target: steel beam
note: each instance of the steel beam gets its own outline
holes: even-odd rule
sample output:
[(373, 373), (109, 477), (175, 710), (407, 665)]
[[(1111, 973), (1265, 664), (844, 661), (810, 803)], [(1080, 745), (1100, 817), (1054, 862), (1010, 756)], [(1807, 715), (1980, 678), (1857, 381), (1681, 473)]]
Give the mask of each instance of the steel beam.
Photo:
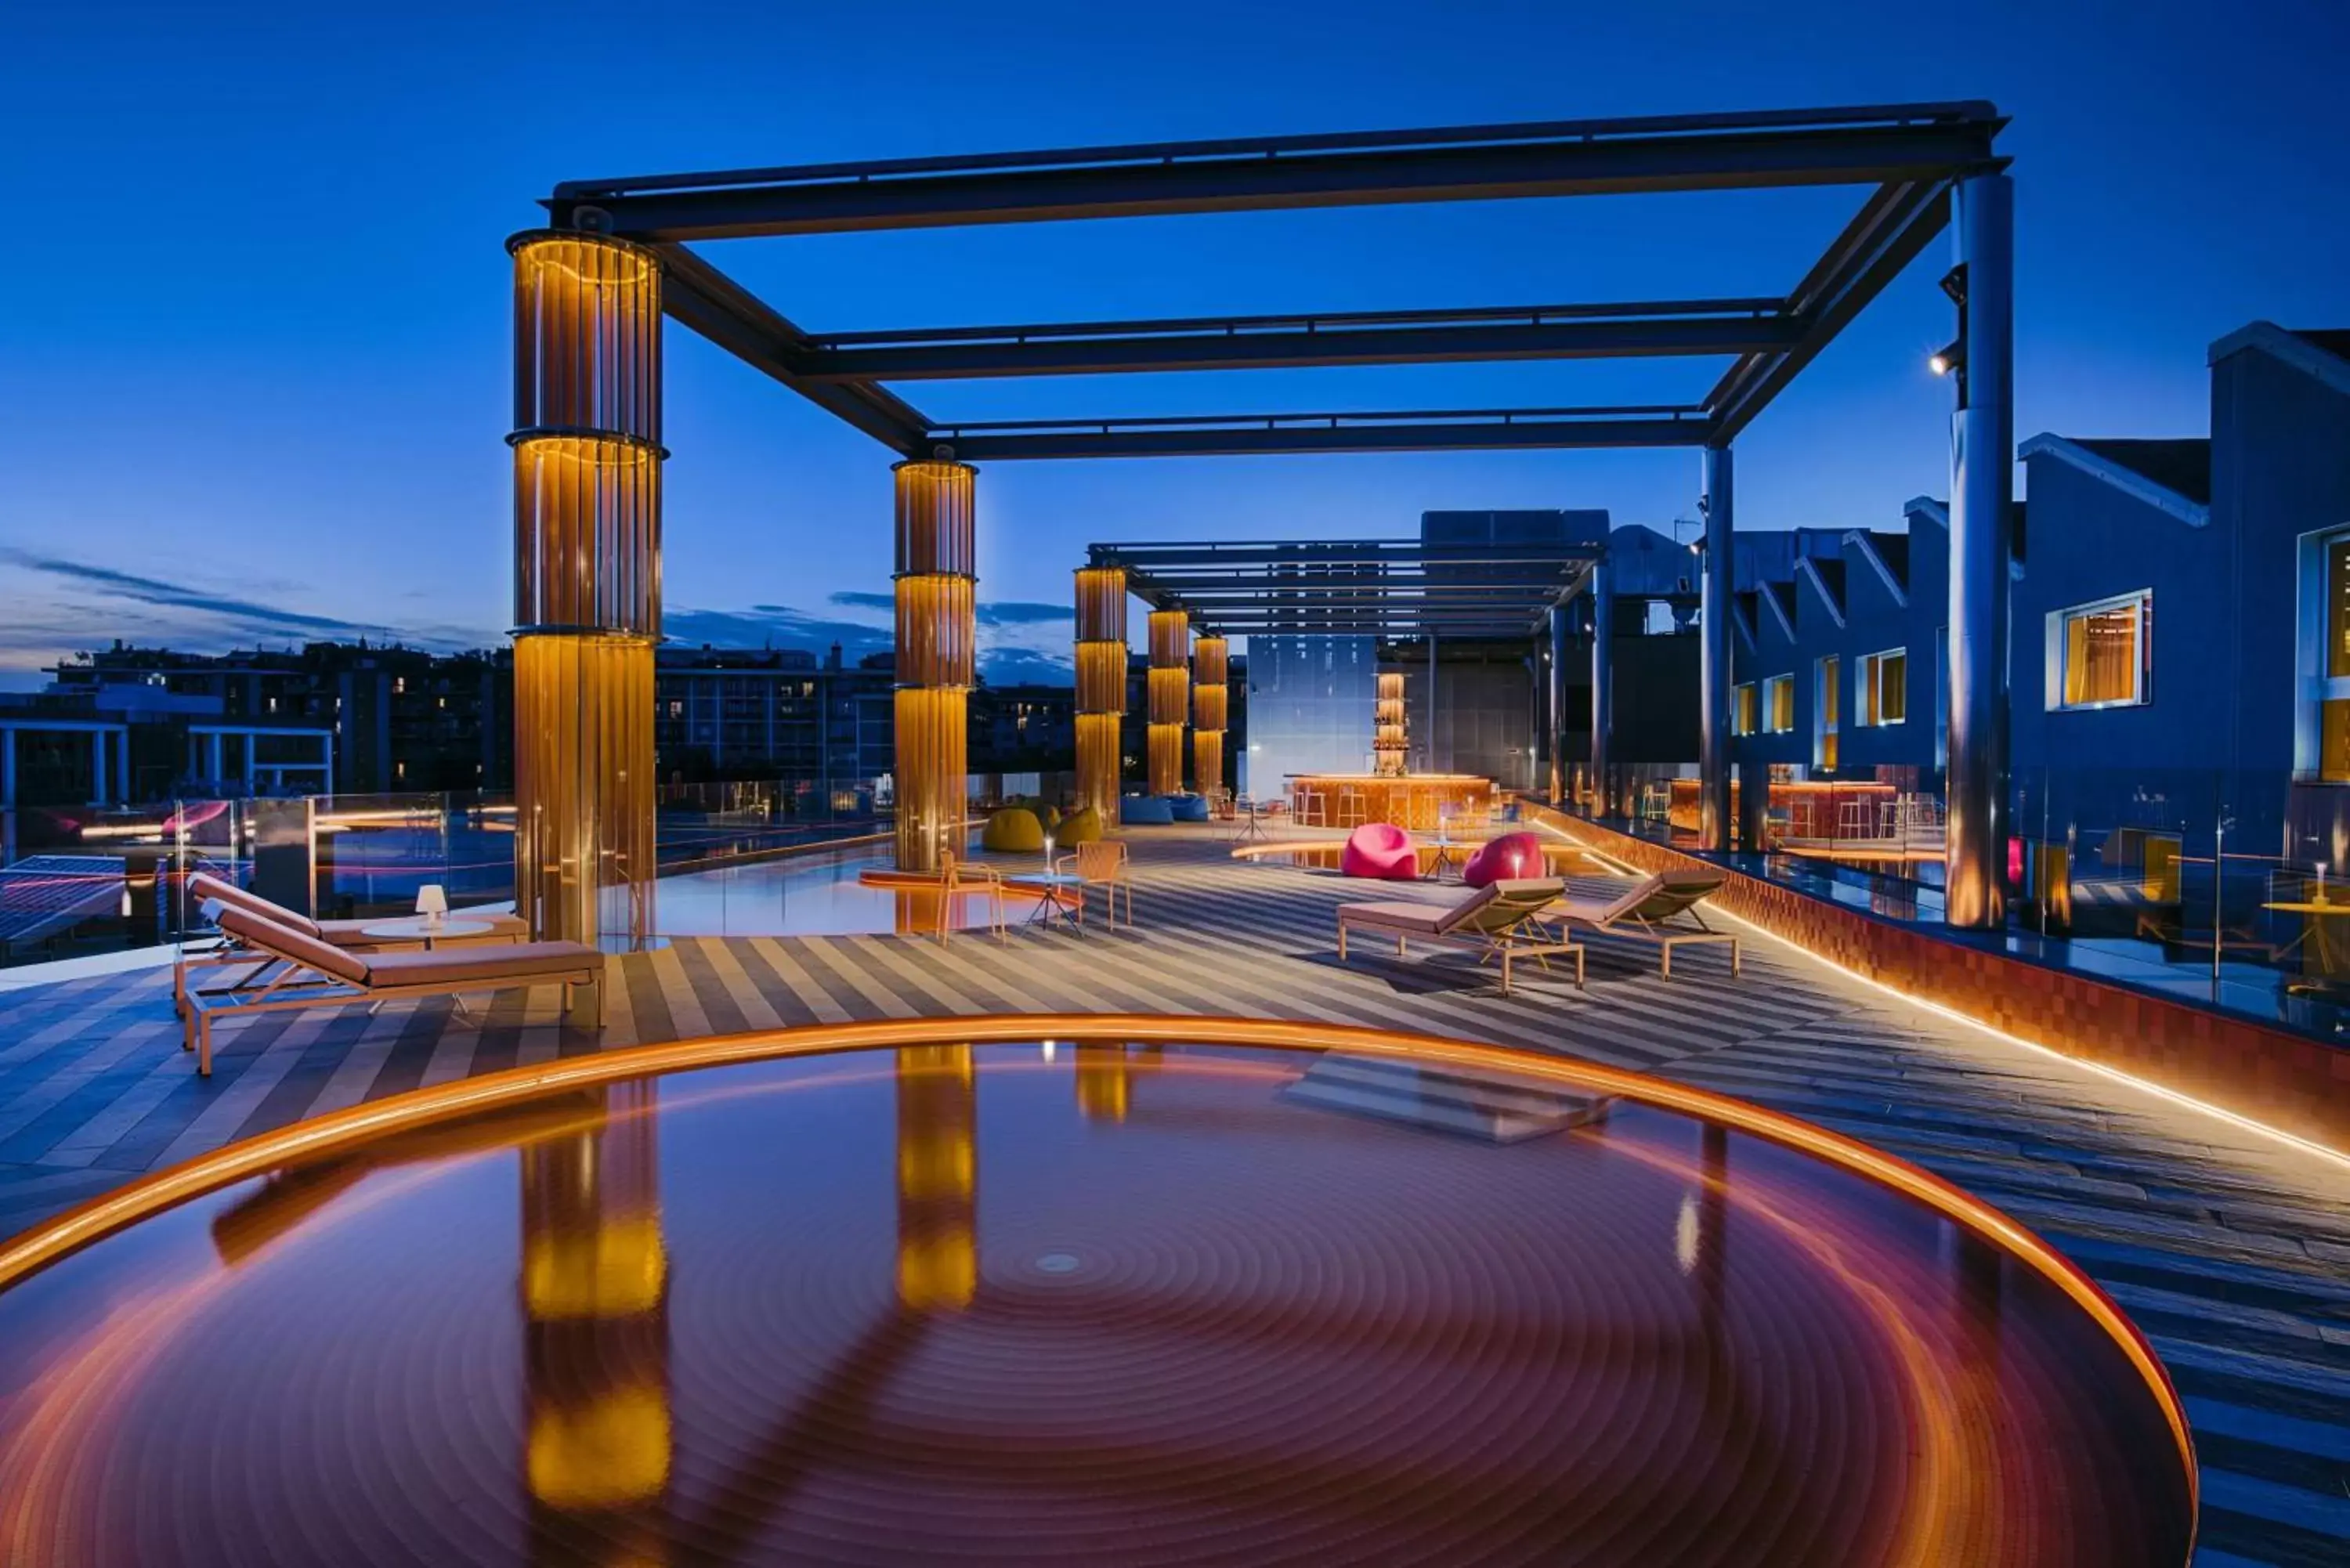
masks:
[(1515, 125), (1250, 141), (1197, 142), (879, 163), (827, 165), (565, 182), (547, 202), (556, 227), (597, 227), (624, 237), (671, 242), (769, 235), (1401, 202), (1866, 183), (1935, 178), (1985, 161), (2001, 121), (1988, 104), (1944, 104), (1796, 113)]
[(806, 381), (793, 369), (806, 339), (797, 327), (708, 262), (679, 244), (651, 246), (659, 256), (664, 272), (663, 307), (666, 315), (859, 430), (908, 456), (927, 455), (924, 435), (930, 422), (920, 412), (880, 388)]
[(1807, 321), (1774, 315), (1548, 321), (1517, 311), (1518, 319), (1449, 320), (1352, 325), (1339, 318), (1318, 318), (1266, 329), (1216, 320), (1166, 324), (1160, 331), (1120, 331), (1118, 325), (1003, 328), (973, 341), (972, 335), (861, 334), (821, 340), (795, 359), (795, 376), (804, 381), (913, 380), (1522, 360), (1762, 354), (1791, 349), (1811, 330)]
[(1701, 446), (1710, 438), (1711, 421), (1700, 417), (1590, 420), (1503, 414), (1444, 421), (1286, 424), (1274, 415), (1253, 426), (1219, 421), (1191, 429), (1183, 422), (1141, 423), (1094, 422), (1076, 428), (1037, 429), (1034, 433), (998, 433), (974, 426), (932, 428), (924, 439), (929, 446), (948, 448), (962, 462), (1163, 456), (1201, 456), (1435, 451), (1611, 449)]
[(1880, 188), (1789, 298), (1789, 309), (1809, 324), (1802, 338), (1789, 349), (1750, 355), (1732, 366), (1707, 398), (1707, 407), (1714, 412), (1720, 439), (1728, 441), (1741, 431), (1947, 226), (1949, 182), (1935, 179)]

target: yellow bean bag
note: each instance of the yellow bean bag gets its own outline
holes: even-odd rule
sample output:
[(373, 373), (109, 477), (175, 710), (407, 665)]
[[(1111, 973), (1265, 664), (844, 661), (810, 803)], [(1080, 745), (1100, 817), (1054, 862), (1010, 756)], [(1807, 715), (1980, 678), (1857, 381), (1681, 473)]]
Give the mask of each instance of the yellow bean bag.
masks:
[(1072, 812), (1060, 822), (1055, 835), (1057, 846), (1070, 846), (1100, 839), (1103, 836), (1102, 824), (1098, 813), (1088, 807)]
[(1013, 853), (1043, 851), (1045, 838), (1044, 830), (1035, 813), (1024, 807), (1005, 807), (995, 812), (989, 819), (983, 832), (982, 847), (987, 851)]

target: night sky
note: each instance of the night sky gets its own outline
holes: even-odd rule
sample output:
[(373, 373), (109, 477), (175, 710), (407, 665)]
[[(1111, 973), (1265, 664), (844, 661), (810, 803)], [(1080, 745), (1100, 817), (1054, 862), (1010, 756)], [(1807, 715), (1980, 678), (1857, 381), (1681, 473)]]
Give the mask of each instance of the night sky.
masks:
[[(0, 24), (0, 160), (9, 211), (0, 264), (0, 683), (33, 685), (38, 665), (117, 636), (200, 649), (385, 633), (452, 648), (503, 635), (510, 573), (508, 235), (561, 178), (1138, 140), (1986, 97), (2007, 111), (2018, 186), (2018, 436), (2203, 433), (2209, 342), (2256, 317), (2296, 327), (2350, 324), (2350, 183), (2338, 99), (2350, 10), (2341, 0), (1929, 5), (1445, 4), (1100, 5), (120, 5), (21, 0)], [(712, 257), (807, 329), (1783, 293), (1862, 197), (1835, 190), (1406, 207), (725, 242)], [(982, 587), (1002, 676), (1066, 654), (1069, 573), (1089, 540), (1405, 534), (1426, 507), (1596, 506), (1660, 525), (1694, 509), (1693, 452), (1377, 456), (997, 464), (981, 476)], [(886, 643), (889, 453), (674, 327), (669, 332), (667, 571), (671, 631), (691, 640)], [(1897, 526), (1906, 498), (1946, 490), (1948, 389), (1922, 362), (1950, 334), (1942, 243), (1918, 264), (1740, 441), (1740, 525)], [(1722, 366), (1662, 361), (932, 383), (907, 389), (933, 416), (968, 417), (1696, 400)]]

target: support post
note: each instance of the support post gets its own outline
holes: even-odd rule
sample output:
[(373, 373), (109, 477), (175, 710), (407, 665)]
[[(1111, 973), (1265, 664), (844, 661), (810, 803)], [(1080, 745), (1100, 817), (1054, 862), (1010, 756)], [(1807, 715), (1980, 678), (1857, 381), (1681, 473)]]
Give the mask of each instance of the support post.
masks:
[(1591, 579), (1591, 672), (1592, 698), (1590, 770), (1592, 794), (1591, 813), (1596, 818), (1617, 815), (1617, 797), (1613, 780), (1613, 651), (1615, 611), (1612, 564), (1603, 556), (1595, 565)]
[(1121, 732), (1127, 696), (1128, 652), (1126, 572), (1120, 566), (1087, 566), (1076, 571), (1076, 807), (1095, 810), (1105, 831), (1118, 825), (1122, 753)]
[(2004, 843), (2007, 805), (2008, 649), (2014, 439), (2012, 404), (2012, 181), (2002, 173), (1982, 173), (1962, 180), (1954, 187), (1952, 223), (1959, 262), (1964, 266), (1960, 406), (1953, 416), (1951, 451), (1946, 877), (1946, 920), (1954, 929), (1995, 929), (2004, 927)]
[(1546, 696), (1548, 717), (1546, 768), (1546, 798), (1555, 805), (1565, 802), (1567, 768), (1565, 756), (1566, 672), (1569, 652), (1570, 627), (1569, 606), (1565, 603), (1554, 603), (1547, 612), (1546, 628), (1550, 644)]
[(1192, 651), (1191, 689), (1195, 788), (1212, 804), (1219, 799), (1223, 789), (1224, 742), (1228, 723), (1228, 640), (1221, 636), (1204, 635), (1197, 639)]
[(1440, 753), (1439, 732), (1440, 728), (1438, 638), (1432, 625), (1428, 631), (1426, 696), (1424, 704), (1428, 749), (1428, 773), (1441, 774), (1449, 771), (1446, 759)]
[(1752, 853), (1760, 852), (1764, 848), (1770, 786), (1770, 765), (1764, 762), (1744, 761), (1738, 764), (1737, 817), (1738, 848)]
[(935, 872), (962, 845), (967, 801), (967, 707), (975, 659), (975, 468), (950, 460), (903, 461), (893, 466), (896, 495), (896, 689), (894, 701), (897, 868), (907, 871)]
[(592, 234), (533, 231), (507, 242), (515, 267), (515, 483), (516, 900), (534, 938), (641, 944), (651, 932), (654, 877), (653, 649), (660, 639), (661, 267), (652, 254), (630, 243)]
[(1731, 806), (1729, 737), (1731, 671), (1731, 643), (1729, 620), (1732, 593), (1733, 495), (1731, 451), (1729, 447), (1706, 446), (1702, 454), (1705, 524), (1700, 602), (1700, 849), (1719, 852), (1730, 848)]
[(1190, 639), (1188, 612), (1179, 609), (1154, 610), (1149, 617), (1150, 667), (1149, 671), (1148, 756), (1149, 791), (1158, 795), (1180, 794), (1182, 786), (1182, 737), (1190, 709), (1189, 677)]

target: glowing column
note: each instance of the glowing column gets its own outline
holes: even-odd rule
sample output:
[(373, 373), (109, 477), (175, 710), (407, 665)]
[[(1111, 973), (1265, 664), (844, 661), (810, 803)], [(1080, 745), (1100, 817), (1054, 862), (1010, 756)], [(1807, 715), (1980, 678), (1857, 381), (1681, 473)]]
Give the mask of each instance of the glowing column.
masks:
[(1128, 656), (1126, 575), (1122, 566), (1080, 567), (1076, 574), (1076, 806), (1096, 810), (1106, 830), (1119, 822), (1122, 722), (1125, 711)]
[(947, 460), (903, 461), (893, 467), (896, 484), (896, 682), (895, 703), (896, 864), (900, 870), (936, 871), (948, 853), (959, 849), (966, 805), (967, 700), (973, 678), (975, 628), (975, 468)]
[(1374, 759), (1373, 772), (1377, 776), (1398, 777), (1405, 775), (1408, 741), (1404, 675), (1399, 671), (1379, 672), (1376, 677), (1373, 752)]
[(971, 1304), (977, 1284), (975, 1096), (972, 1048), (966, 1044), (899, 1047), (896, 1064), (898, 1210), (897, 1289), (900, 1303), (913, 1311), (957, 1310)]
[(651, 929), (654, 867), (653, 649), (660, 635), (660, 272), (657, 260), (638, 245), (596, 234), (533, 231), (508, 241), (515, 266), (515, 503), (516, 899), (534, 937), (593, 941), (608, 935), (639, 945)]
[(1195, 788), (1212, 802), (1223, 790), (1224, 740), (1228, 725), (1228, 641), (1220, 636), (1201, 636), (1194, 646), (1192, 664), (1192, 711)]
[(1149, 618), (1150, 653), (1149, 681), (1148, 767), (1150, 793), (1162, 795), (1182, 792), (1182, 733), (1189, 712), (1189, 621), (1185, 610), (1154, 610)]

